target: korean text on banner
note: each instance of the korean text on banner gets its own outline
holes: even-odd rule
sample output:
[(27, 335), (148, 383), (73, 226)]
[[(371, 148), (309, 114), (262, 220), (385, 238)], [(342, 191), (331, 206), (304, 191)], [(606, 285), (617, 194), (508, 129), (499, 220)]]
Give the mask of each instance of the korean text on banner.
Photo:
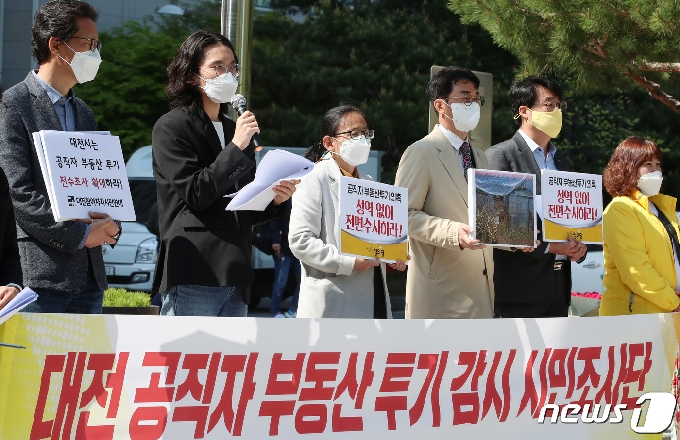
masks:
[(55, 222), (77, 219), (88, 219), (90, 211), (107, 213), (115, 220), (132, 221), (136, 219), (119, 138), (98, 132), (39, 131), (33, 134), (33, 138), (50, 201)]
[[(650, 425), (655, 405), (636, 403), (644, 394), (669, 392), (671, 384), (671, 370), (676, 353), (680, 314), (584, 318), (457, 320), (390, 320), (225, 318), (175, 317), (163, 320), (158, 317), (21, 313), (0, 327), (0, 341), (25, 346), (25, 350), (0, 347), (0, 439), (66, 438), (111, 440), (263, 438), (291, 439), (305, 437), (336, 439), (462, 439), (501, 438), (505, 440), (650, 439), (662, 436), (638, 435), (633, 428)], [(665, 419), (670, 425), (672, 412)]]
[(342, 175), (340, 180), (339, 207), (339, 218), (340, 250), (341, 254), (364, 257), (377, 258), (387, 262), (407, 261), (408, 249), (408, 190), (404, 188), (367, 180), (351, 178)]
[(542, 170), (541, 182), (542, 200), (543, 240), (548, 241), (565, 241), (570, 233), (575, 239), (588, 243), (603, 243), (602, 219), (603, 209), (602, 186), (602, 175), (587, 174), (550, 170)]

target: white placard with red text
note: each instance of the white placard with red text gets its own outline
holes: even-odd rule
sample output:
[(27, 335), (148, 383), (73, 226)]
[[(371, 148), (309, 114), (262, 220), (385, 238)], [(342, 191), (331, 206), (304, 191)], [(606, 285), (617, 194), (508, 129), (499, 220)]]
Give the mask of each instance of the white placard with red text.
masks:
[[(396, 320), (294, 319), (110, 316), (20, 313), (0, 327), (0, 341), (23, 346), (27, 349), (0, 348), (0, 439), (48, 438), (149, 439), (299, 438), (319, 434), (331, 439), (493, 438), (514, 439), (643, 439), (631, 430), (630, 422), (636, 398), (646, 392), (671, 390), (670, 370), (678, 346), (673, 314), (623, 317), (469, 320)], [(543, 405), (574, 403), (628, 404), (622, 423), (538, 423), (538, 416)]]
[(132, 221), (136, 219), (119, 138), (118, 137), (95, 132), (48, 131), (33, 132), (33, 138), (49, 197), (55, 222), (77, 219), (88, 219), (90, 211), (107, 213), (116, 220)]

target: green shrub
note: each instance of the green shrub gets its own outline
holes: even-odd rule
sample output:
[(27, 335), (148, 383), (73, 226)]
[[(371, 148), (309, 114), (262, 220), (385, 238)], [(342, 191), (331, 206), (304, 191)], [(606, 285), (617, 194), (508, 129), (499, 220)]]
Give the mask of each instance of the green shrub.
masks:
[(104, 293), (103, 307), (149, 307), (151, 299), (149, 294), (144, 292), (132, 292), (122, 288), (109, 288)]

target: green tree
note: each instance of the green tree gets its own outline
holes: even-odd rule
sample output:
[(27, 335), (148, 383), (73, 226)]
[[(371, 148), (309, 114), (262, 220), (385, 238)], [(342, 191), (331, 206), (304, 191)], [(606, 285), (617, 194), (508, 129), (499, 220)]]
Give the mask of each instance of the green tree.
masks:
[(575, 78), (579, 85), (601, 90), (627, 89), (634, 84), (641, 86), (663, 104), (680, 113), (680, 101), (669, 93), (677, 92), (680, 76), (680, 62), (678, 49), (680, 45), (680, 2), (664, 0), (516, 0), (511, 2), (504, 0), (449, 0), (450, 8), (460, 15), (463, 23), (480, 25), (491, 34), (498, 45), (510, 51), (520, 58), (526, 73), (554, 72)]
[[(511, 54), (495, 46), (488, 34), (478, 27), (461, 25), (456, 15), (447, 10), (444, 1), (358, 2), (352, 8), (319, 2), (316, 14), (299, 25), (280, 13), (267, 14), (256, 18), (254, 29), (252, 107), (256, 110), (264, 142), (269, 145), (310, 145), (317, 141), (321, 117), (326, 110), (342, 103), (350, 103), (360, 106), (366, 113), (376, 131), (373, 147), (387, 152), (382, 181), (392, 182), (398, 160), (405, 147), (427, 134), (428, 102), (425, 92), (431, 65), (456, 65), (495, 73), (495, 105), (507, 107), (507, 87), (500, 87), (510, 81), (516, 60)], [(500, 141), (512, 136), (512, 119), (503, 115), (493, 123), (495, 141)]]

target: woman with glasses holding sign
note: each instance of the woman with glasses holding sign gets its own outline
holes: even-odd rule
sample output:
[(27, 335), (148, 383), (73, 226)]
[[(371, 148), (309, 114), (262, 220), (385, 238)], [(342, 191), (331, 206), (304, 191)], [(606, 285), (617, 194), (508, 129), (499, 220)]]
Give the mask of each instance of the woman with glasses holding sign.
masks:
[(161, 245), (156, 270), (153, 290), (162, 294), (161, 314), (193, 316), (246, 316), (250, 285), (254, 282), (254, 272), (251, 266), (252, 225), (280, 217), (285, 211), (283, 204), (295, 190), (294, 182), (284, 182), (273, 189), (276, 195), (272, 203), (263, 211), (224, 211), (229, 201), (224, 195), (236, 192), (254, 179), (255, 161), (251, 138), (260, 131), (253, 112), (246, 111), (234, 122), (226, 117), (227, 104), (235, 94), (240, 71), (233, 46), (227, 38), (214, 32), (198, 31), (190, 35), (179, 48), (167, 70), (169, 80), (166, 90), (172, 110), (157, 121), (152, 133), (154, 177), (156, 181)]
[[(385, 265), (379, 261), (343, 255), (339, 253), (338, 224), (339, 201), (338, 196), (340, 176), (361, 179), (372, 179), (356, 167), (367, 162), (374, 133), (369, 127), (366, 116), (358, 108), (351, 106), (341, 106), (329, 110), (323, 117), (319, 142), (308, 150), (305, 156), (316, 164), (313, 172), (303, 179), (294, 198), (289, 229), (289, 247), (302, 264), (302, 273), (297, 316), (301, 318), (390, 318), (389, 296), (385, 279)], [(398, 262), (389, 266), (401, 271), (406, 267), (405, 262)]]
[(678, 219), (676, 215), (676, 198), (659, 193), (663, 179), (660, 166), (661, 151), (655, 143), (640, 137), (628, 137), (616, 148), (604, 172), (603, 180), (605, 188), (614, 198), (604, 211), (603, 216), (605, 273), (603, 278), (604, 290), (600, 306), (600, 315), (618, 315), (680, 311), (679, 284), (680, 277), (678, 231)]

